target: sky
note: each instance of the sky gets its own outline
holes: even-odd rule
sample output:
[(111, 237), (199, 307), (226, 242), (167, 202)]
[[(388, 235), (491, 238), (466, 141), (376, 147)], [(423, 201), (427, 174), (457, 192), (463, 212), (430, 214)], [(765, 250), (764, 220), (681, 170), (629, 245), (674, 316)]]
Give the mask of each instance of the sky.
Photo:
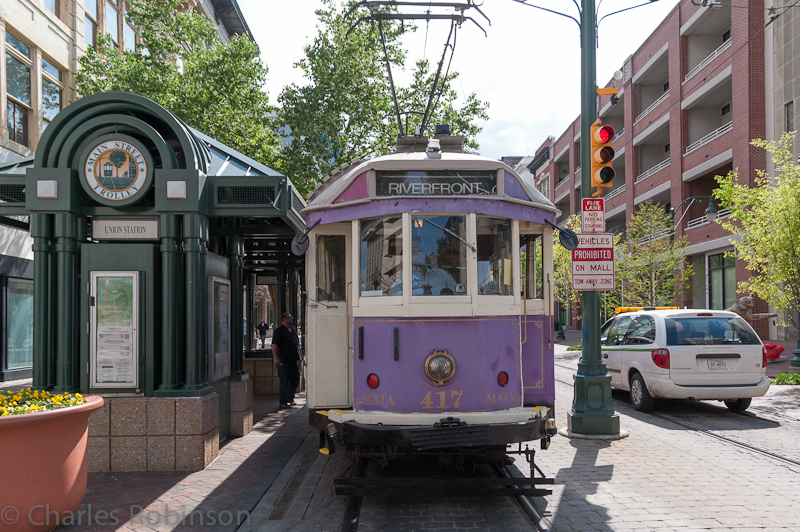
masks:
[[(581, 67), (579, 26), (575, 21), (509, 0), (479, 0), (481, 11), (491, 20), (491, 26), (474, 8), (467, 11), (486, 31), (486, 36), (476, 25), (466, 22), (459, 32), (451, 69), (460, 74), (453, 87), (464, 97), (474, 92), (479, 99), (489, 103), (489, 120), (479, 123), (484, 128), (477, 138), (482, 155), (493, 158), (518, 155), (533, 155), (549, 135), (558, 137), (580, 113), (580, 71)], [(304, 84), (302, 73), (292, 65), (304, 57), (303, 46), (311, 43), (317, 33), (315, 10), (323, 6), (320, 0), (238, 0), (238, 4), (261, 51), (261, 58), (270, 71), (265, 89), (274, 105), (283, 87), (291, 83)], [(644, 3), (642, 7), (611, 16), (601, 21), (598, 30), (597, 85), (604, 86), (677, 4), (677, 0), (598, 0), (599, 16)], [(434, 65), (441, 58), (450, 22), (432, 21), (427, 26), (424, 21), (418, 24), (418, 31), (405, 39), (409, 68), (418, 58), (427, 57)], [(528, 2), (578, 18), (579, 0), (529, 0)], [(393, 72), (394, 77), (404, 80), (403, 73)]]

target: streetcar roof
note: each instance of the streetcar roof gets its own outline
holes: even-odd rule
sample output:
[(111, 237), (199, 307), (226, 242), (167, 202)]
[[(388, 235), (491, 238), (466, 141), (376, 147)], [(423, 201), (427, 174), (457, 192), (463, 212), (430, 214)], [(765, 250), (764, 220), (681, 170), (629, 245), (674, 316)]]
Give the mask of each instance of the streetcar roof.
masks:
[[(355, 201), (362, 202), (368, 199), (376, 199), (374, 187), (371, 195), (354, 199), (343, 198), (343, 195), (354, 182), (367, 171), (422, 171), (445, 170), (494, 171), (503, 170), (514, 178), (528, 199), (514, 198), (507, 193), (503, 196), (480, 196), (487, 199), (492, 198), (523, 202), (558, 215), (561, 211), (530, 183), (523, 179), (510, 167), (501, 161), (475, 154), (455, 152), (440, 152), (433, 156), (428, 152), (415, 151), (395, 153), (361, 161), (356, 159), (348, 165), (344, 165), (323, 180), (309, 197), (309, 206), (302, 211), (302, 215), (321, 209), (344, 206)], [(477, 196), (458, 196), (462, 199)]]

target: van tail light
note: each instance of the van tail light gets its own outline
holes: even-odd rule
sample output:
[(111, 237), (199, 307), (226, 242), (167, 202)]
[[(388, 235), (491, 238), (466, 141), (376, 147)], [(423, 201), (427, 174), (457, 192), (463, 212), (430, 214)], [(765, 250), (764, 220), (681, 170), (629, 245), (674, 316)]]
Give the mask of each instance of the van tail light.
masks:
[(651, 355), (654, 362), (658, 367), (668, 369), (670, 368), (670, 355), (668, 349), (656, 349), (652, 351)]
[(762, 368), (766, 368), (768, 363), (768, 357), (767, 359), (768, 352), (767, 348), (763, 346), (762, 347)]

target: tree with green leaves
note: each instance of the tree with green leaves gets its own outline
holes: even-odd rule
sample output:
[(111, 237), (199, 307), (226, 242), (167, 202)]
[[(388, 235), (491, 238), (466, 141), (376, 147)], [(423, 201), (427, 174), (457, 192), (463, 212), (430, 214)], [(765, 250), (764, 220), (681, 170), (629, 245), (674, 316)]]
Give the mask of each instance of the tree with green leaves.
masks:
[(750, 144), (765, 149), (771, 154), (775, 165), (776, 175), (771, 179), (766, 172), (758, 170), (753, 187), (740, 183), (736, 169), (725, 176), (717, 176), (718, 187), (714, 192), (714, 197), (720, 201), (722, 207), (730, 210), (730, 217), (718, 221), (724, 228), (740, 238), (732, 240), (738, 258), (744, 261), (752, 277), (738, 283), (738, 291), (747, 293), (751, 292), (779, 310), (783, 316), (784, 323), (800, 329), (796, 314), (800, 311), (800, 246), (797, 241), (800, 230), (800, 169), (792, 152), (795, 132), (786, 132), (776, 141), (753, 140)]
[[(559, 231), (554, 231), (553, 236), (554, 243), (553, 248), (553, 261), (554, 283), (553, 294), (554, 300), (564, 308), (570, 308), (580, 301), (580, 292), (572, 289), (572, 251), (567, 249), (560, 244), (559, 235)], [(564, 227), (577, 233), (581, 233), (581, 216), (574, 214), (568, 218)]]
[(686, 261), (685, 250), (688, 242), (686, 237), (675, 238), (673, 215), (661, 204), (646, 201), (639, 206), (626, 227), (626, 237), (615, 257), (616, 295), (608, 296), (607, 300), (612, 303), (618, 300), (621, 306), (671, 306), (679, 303), (690, 297), (693, 274), (692, 266)]
[[(284, 159), (283, 168), (302, 192), (308, 194), (320, 180), (334, 168), (350, 161), (387, 153), (393, 151), (399, 131), (387, 68), (387, 59), (392, 68), (395, 82), (405, 60), (405, 54), (399, 42), (403, 31), (413, 31), (413, 27), (390, 23), (356, 23), (367, 11), (359, 10), (349, 13), (357, 1), (324, 0), (324, 8), (317, 11), (319, 31), (313, 42), (305, 47), (305, 57), (294, 65), (302, 70), (307, 81), (305, 85), (291, 84), (285, 88), (279, 98), (279, 121), (291, 135), (291, 144), (283, 152)], [(481, 129), (473, 123), (478, 119), (485, 119), (487, 105), (471, 95), (462, 107), (456, 108), (457, 95), (450, 85), (458, 74), (450, 73), (439, 79), (444, 85), (428, 127), (421, 133), (432, 137), (432, 130), (440, 120), (450, 122), (452, 134), (467, 136), (467, 146), (476, 147), (474, 137)], [(397, 87), (398, 106), (402, 109), (423, 112), (434, 78), (426, 61), (417, 62), (410, 87)], [(410, 115), (409, 129), (413, 132), (415, 115)], [(386, 42), (386, 55), (381, 42)]]
[(80, 59), (81, 68), (76, 76), (78, 90), (83, 96), (106, 91), (121, 91), (139, 94), (155, 101), (171, 111), (190, 126), (258, 161), (273, 167), (279, 164), (279, 138), (276, 132), (267, 94), (262, 90), (268, 71), (260, 60), (258, 46), (246, 36), (235, 36), (223, 44), (212, 21), (193, 10), (186, 0), (128, 0), (127, 19), (142, 39), (135, 52), (120, 50), (107, 34), (99, 37), (97, 48), (90, 48)]

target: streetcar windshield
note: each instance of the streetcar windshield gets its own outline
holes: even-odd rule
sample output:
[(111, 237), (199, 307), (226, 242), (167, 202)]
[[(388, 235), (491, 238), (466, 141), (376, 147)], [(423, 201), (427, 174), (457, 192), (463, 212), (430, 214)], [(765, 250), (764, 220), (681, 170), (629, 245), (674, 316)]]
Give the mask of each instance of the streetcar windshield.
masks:
[(412, 225), (411, 243), (412, 249), (412, 295), (453, 295), (466, 293), (466, 216), (411, 216)]
[(366, 297), (402, 294), (402, 216), (397, 216), (378, 219), (362, 221), (360, 231), (361, 236), (360, 253), (361, 260), (360, 271), (360, 292), (362, 297)]

